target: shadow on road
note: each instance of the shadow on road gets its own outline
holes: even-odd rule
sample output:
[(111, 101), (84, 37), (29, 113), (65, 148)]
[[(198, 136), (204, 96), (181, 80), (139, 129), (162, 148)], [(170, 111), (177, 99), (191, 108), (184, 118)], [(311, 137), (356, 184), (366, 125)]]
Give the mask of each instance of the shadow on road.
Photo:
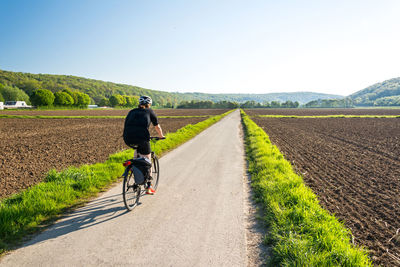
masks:
[(116, 194), (114, 195), (97, 199), (91, 202), (87, 205), (67, 215), (43, 232), (22, 246), (24, 247), (29, 246), (51, 239), (77, 231), (91, 227), (117, 218), (127, 213), (122, 198), (122, 194)]

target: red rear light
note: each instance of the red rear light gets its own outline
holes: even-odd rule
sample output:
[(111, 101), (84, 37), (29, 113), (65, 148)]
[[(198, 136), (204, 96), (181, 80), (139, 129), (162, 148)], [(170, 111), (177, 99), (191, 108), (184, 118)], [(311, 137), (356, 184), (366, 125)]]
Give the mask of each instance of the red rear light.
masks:
[(131, 161), (126, 161), (123, 163), (123, 167), (124, 165), (125, 167), (131, 165)]

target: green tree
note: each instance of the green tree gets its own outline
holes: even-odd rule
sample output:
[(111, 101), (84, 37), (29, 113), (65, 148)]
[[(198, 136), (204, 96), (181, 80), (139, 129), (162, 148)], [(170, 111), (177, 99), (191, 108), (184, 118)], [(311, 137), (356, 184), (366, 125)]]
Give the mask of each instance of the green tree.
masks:
[(5, 101), (4, 98), (0, 92), (0, 102), (4, 102)]
[(28, 104), (30, 104), (29, 96), (22, 90), (16, 87), (8, 86), (0, 86), (0, 93), (5, 101), (24, 101)]
[[(134, 107), (138, 106), (139, 102), (139, 97), (137, 96), (128, 96), (126, 99), (127, 102), (126, 106), (130, 107)], [(129, 105), (128, 103), (129, 100)]]
[(112, 95), (109, 99), (110, 105), (114, 107), (118, 106), (122, 106), (126, 103), (124, 97), (120, 95)]
[(108, 98), (104, 97), (101, 99), (100, 100), (98, 104), (100, 106), (109, 106), (110, 104)]
[(280, 102), (278, 101), (271, 101), (271, 105), (270, 103), (271, 107), (272, 108), (280, 108), (281, 106)]
[(55, 97), (53, 93), (49, 90), (45, 89), (38, 89), (32, 92), (31, 101), (33, 105), (38, 106), (49, 106), (53, 104), (55, 99)]
[(79, 93), (81, 92), (77, 91), (72, 91), (71, 94), (71, 96), (74, 100), (74, 106), (79, 106), (79, 102), (77, 101), (79, 101), (78, 97), (79, 99)]
[(125, 104), (124, 106), (127, 107), (131, 107), (132, 105), (131, 101), (131, 97), (127, 95), (123, 95), (122, 97), (124, 98)]
[(88, 95), (84, 93), (77, 92), (77, 96), (78, 100), (77, 106), (82, 107), (87, 107), (90, 103), (90, 99), (89, 95)]
[(22, 89), (25, 92), (29, 95), (31, 95), (33, 92), (34, 91), (38, 89), (42, 89), (42, 83), (34, 79), (27, 79), (22, 81), (21, 81), (16, 84), (18, 88)]
[(73, 98), (68, 93), (64, 92), (57, 92), (53, 95), (55, 95), (55, 99), (54, 102), (56, 105), (67, 106), (72, 106), (74, 102)]

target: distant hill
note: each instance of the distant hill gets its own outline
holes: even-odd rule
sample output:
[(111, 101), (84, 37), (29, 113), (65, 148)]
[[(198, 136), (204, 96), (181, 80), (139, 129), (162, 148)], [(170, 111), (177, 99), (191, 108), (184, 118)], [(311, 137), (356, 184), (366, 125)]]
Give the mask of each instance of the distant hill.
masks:
[(349, 96), (353, 101), (355, 105), (360, 106), (400, 106), (400, 76), (399, 78), (395, 78), (378, 83), (372, 85)]
[(276, 101), (284, 102), (289, 100), (294, 102), (295, 100), (301, 104), (307, 103), (307, 102), (319, 99), (340, 99), (344, 97), (339, 95), (328, 94), (309, 92), (291, 92), (289, 93), (279, 93), (257, 94), (216, 94), (194, 93), (184, 93), (184, 95), (189, 96), (197, 100), (210, 100), (214, 102), (223, 101), (230, 101), (242, 103), (248, 101), (255, 101), (261, 103), (267, 102)]
[(343, 96), (308, 92), (279, 93), (259, 94), (218, 94), (165, 92), (163, 91), (147, 89), (136, 86), (103, 81), (74, 76), (68, 75), (35, 74), (0, 70), (0, 83), (4, 85), (15, 86), (23, 90), (29, 95), (36, 89), (41, 88), (50, 90), (54, 92), (60, 91), (64, 89), (71, 89), (80, 91), (88, 94), (96, 104), (104, 97), (108, 98), (112, 95), (116, 94), (125, 95), (147, 95), (151, 96), (156, 104), (162, 106), (168, 103), (178, 103), (185, 100), (209, 100), (214, 102), (225, 101), (232, 101), (242, 103), (247, 101), (266, 102), (277, 101), (284, 102), (288, 100), (293, 101), (298, 101), (301, 105), (313, 100), (322, 99), (334, 99), (343, 98)]

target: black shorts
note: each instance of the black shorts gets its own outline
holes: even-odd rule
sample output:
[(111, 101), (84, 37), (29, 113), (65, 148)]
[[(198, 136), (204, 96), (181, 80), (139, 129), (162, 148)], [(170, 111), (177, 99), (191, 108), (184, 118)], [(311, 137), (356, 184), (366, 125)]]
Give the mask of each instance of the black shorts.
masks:
[(128, 146), (132, 147), (132, 148), (136, 149), (139, 154), (146, 155), (151, 153), (151, 148), (150, 143), (149, 141), (145, 141), (142, 140), (138, 141), (134, 141), (129, 143)]

